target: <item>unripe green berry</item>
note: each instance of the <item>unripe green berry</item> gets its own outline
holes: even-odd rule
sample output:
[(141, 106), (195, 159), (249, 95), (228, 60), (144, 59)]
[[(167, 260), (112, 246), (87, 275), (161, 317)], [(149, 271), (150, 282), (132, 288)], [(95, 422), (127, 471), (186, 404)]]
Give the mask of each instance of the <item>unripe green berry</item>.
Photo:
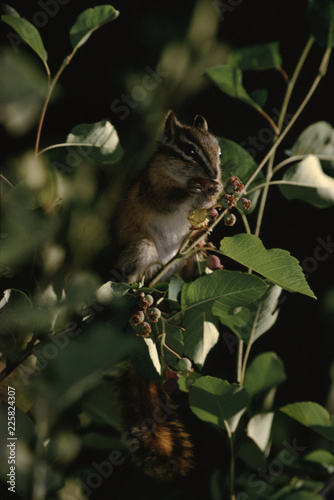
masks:
[(138, 311), (132, 315), (130, 319), (131, 323), (135, 325), (136, 326), (143, 322), (145, 318), (143, 311)]
[(251, 205), (251, 200), (248, 199), (243, 197), (240, 201), (241, 201), (243, 209), (247, 211), (250, 209)]
[(151, 332), (151, 328), (148, 322), (142, 322), (139, 327), (137, 336), (138, 335), (141, 336), (144, 338), (148, 337)]
[(226, 208), (231, 209), (235, 204), (235, 199), (233, 195), (234, 194), (225, 194), (221, 197), (220, 202), (223, 208)]
[(244, 188), (244, 186), (238, 177), (234, 176), (232, 176), (226, 183), (225, 189), (226, 193), (231, 194), (233, 194), (237, 196), (241, 194), (241, 193)]
[(192, 365), (191, 361), (187, 358), (183, 357), (178, 360), (177, 365), (178, 370), (182, 372), (190, 372), (192, 369)]
[(159, 319), (161, 315), (161, 311), (157, 308), (149, 308), (146, 313), (147, 317), (150, 321), (154, 323), (158, 322)]
[(209, 219), (213, 221), (217, 219), (218, 215), (219, 215), (217, 210), (214, 208), (207, 210), (207, 214), (209, 218)]
[(139, 302), (140, 307), (141, 307), (144, 309), (146, 309), (152, 305), (153, 305), (154, 301), (154, 299), (152, 296), (152, 295), (147, 294), (143, 296), (142, 297)]
[(235, 224), (236, 220), (236, 216), (233, 214), (226, 214), (224, 217), (224, 224), (227, 226), (233, 226)]

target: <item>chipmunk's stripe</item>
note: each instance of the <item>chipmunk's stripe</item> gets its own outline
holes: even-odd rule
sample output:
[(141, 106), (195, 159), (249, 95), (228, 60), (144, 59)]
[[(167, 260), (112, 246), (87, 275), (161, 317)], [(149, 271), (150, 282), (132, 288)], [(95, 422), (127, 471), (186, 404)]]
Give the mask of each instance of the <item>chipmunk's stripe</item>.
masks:
[[(203, 150), (200, 144), (196, 142), (194, 138), (191, 135), (192, 141), (187, 137), (183, 136), (174, 138), (173, 143), (163, 145), (164, 148), (168, 149), (169, 152), (173, 153), (174, 156), (186, 161), (195, 162), (202, 166), (202, 167), (207, 174), (209, 178), (216, 178), (216, 173), (213, 168), (210, 160)], [(187, 154), (185, 150), (187, 146), (191, 146), (194, 150), (196, 154), (194, 156)]]
[(185, 141), (195, 146), (196, 151), (197, 155), (202, 159), (201, 164), (208, 172), (209, 177), (215, 177), (216, 173), (214, 169), (213, 168), (211, 160), (207, 153), (207, 151), (205, 147), (201, 142), (197, 142), (195, 137), (193, 136), (191, 132), (186, 129), (182, 131), (181, 138)]

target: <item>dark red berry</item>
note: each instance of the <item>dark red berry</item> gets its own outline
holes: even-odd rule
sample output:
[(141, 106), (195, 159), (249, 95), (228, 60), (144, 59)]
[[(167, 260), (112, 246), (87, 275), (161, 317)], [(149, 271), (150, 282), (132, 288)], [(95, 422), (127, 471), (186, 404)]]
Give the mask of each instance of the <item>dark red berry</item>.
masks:
[(152, 295), (146, 294), (148, 295), (141, 296), (141, 298), (139, 302), (140, 307), (141, 307), (144, 309), (146, 309), (152, 305), (153, 305), (154, 301)]
[(243, 209), (247, 211), (250, 209), (251, 205), (251, 200), (248, 199), (243, 197), (242, 199), (241, 197), (241, 201)]
[(236, 216), (233, 214), (226, 214), (224, 217), (224, 224), (227, 226), (233, 226), (235, 224), (236, 220)]
[(161, 311), (157, 308), (149, 308), (146, 313), (147, 317), (150, 321), (154, 323), (158, 322), (159, 319), (161, 315)]
[(178, 380), (180, 377), (178, 373), (168, 369), (168, 367), (165, 371), (165, 377), (168, 381), (170, 379), (174, 380)]
[(178, 391), (179, 391), (179, 387), (177, 381), (173, 379), (170, 379), (163, 383), (163, 389), (164, 389), (166, 393), (171, 395)]
[(231, 195), (235, 194), (234, 193), (234, 188), (233, 184), (227, 184), (225, 188), (226, 193), (230, 194)]
[(220, 261), (219, 257), (218, 257), (215, 255), (209, 255), (206, 260), (206, 266), (211, 270), (213, 270), (222, 269), (223, 267)]
[(225, 189), (226, 193), (230, 194), (234, 194), (237, 195), (241, 193), (244, 188), (244, 186), (238, 177), (234, 176), (232, 176), (226, 183)]
[(214, 208), (211, 209), (207, 211), (207, 216), (208, 214), (209, 219), (213, 221), (217, 219), (218, 215), (219, 215), (217, 210)]
[(138, 311), (132, 315), (130, 320), (132, 324), (133, 324), (136, 326), (143, 322), (145, 318), (143, 311)]

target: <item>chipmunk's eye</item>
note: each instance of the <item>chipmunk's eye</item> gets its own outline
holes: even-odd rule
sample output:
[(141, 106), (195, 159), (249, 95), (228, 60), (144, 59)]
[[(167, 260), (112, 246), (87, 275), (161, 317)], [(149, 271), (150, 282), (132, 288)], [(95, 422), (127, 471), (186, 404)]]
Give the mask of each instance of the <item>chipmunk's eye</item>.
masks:
[(198, 154), (196, 152), (193, 145), (187, 143), (183, 143), (182, 147), (184, 152), (187, 156), (194, 157)]
[(221, 149), (219, 152), (219, 157), (220, 159), (222, 152), (221, 154)]

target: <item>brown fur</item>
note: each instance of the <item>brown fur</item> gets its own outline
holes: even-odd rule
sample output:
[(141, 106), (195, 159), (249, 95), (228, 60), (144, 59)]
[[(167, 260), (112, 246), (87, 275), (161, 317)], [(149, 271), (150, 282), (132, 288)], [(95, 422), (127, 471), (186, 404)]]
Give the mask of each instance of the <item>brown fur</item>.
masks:
[(158, 384), (145, 378), (132, 369), (123, 375), (120, 381), (121, 414), (124, 427), (124, 442), (128, 447), (134, 462), (148, 475), (164, 479), (172, 479), (178, 475), (186, 475), (193, 466), (193, 446), (188, 433), (175, 415), (175, 406), (171, 401), (169, 397)]
[[(181, 124), (171, 110), (167, 115), (163, 135), (156, 152), (139, 178), (129, 190), (117, 221), (117, 238), (122, 250), (116, 266), (121, 272), (124, 281), (131, 282), (140, 281), (144, 274), (146, 279), (150, 279), (159, 269), (176, 255), (183, 241), (191, 228), (187, 216), (195, 208), (210, 208), (217, 199), (221, 191), (219, 160), (219, 146), (217, 140), (208, 130), (206, 120), (200, 116), (195, 117), (194, 125), (190, 127)], [(182, 149), (184, 145), (197, 151), (196, 156), (193, 157), (184, 153)], [(204, 189), (200, 179), (207, 181), (207, 185)]]
[[(220, 148), (216, 139), (209, 131), (205, 119), (197, 115), (191, 127), (180, 123), (171, 110), (166, 117), (164, 132), (156, 152), (139, 178), (129, 190), (118, 218), (117, 231), (118, 241), (122, 249), (117, 265), (124, 282), (140, 281), (143, 276), (148, 280), (176, 255), (185, 237), (189, 234), (190, 226), (187, 215), (196, 208), (210, 208), (217, 200), (221, 191), (219, 159)], [(157, 477), (172, 479), (175, 475), (186, 475), (193, 465), (193, 449), (190, 437), (176, 417), (169, 398), (158, 384), (146, 379), (132, 369), (121, 377), (119, 391), (126, 442), (134, 460), (147, 474)], [(183, 260), (183, 268), (189, 272), (192, 267), (192, 260), (188, 257)], [(180, 271), (176, 267), (170, 273)], [(169, 275), (164, 275), (162, 279), (167, 279)]]

